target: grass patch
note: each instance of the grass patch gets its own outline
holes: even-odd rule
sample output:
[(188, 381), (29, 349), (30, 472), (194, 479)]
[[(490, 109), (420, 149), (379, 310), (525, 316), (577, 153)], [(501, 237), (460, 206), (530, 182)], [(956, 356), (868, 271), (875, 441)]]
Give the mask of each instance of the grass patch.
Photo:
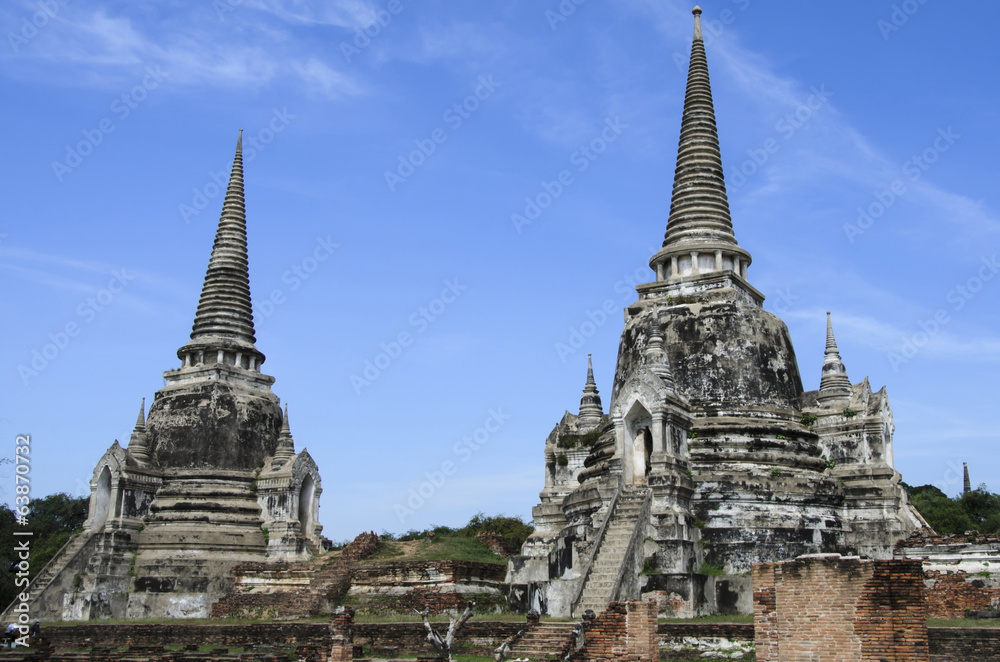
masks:
[[(355, 623), (399, 623), (422, 622), (422, 618), (414, 612), (402, 613), (372, 615), (358, 613), (355, 617)], [(526, 614), (514, 612), (504, 612), (502, 613), (492, 613), (473, 616), (470, 622), (526, 622)], [(449, 623), (449, 618), (447, 614), (436, 614), (428, 616), (431, 623)], [(543, 622), (576, 622), (571, 618), (554, 618), (543, 614), (539, 619)]]
[(474, 537), (456, 536), (437, 536), (433, 541), (419, 540), (402, 542), (398, 541), (380, 541), (378, 552), (358, 563), (363, 566), (366, 562), (383, 561), (402, 561), (455, 560), (486, 563), (506, 564), (506, 559), (492, 553), (484, 543)]
[(955, 628), (988, 628), (993, 629), (1000, 628), (1000, 619), (940, 619), (928, 618), (928, 627)]
[(685, 619), (681, 618), (659, 618), (657, 623), (686, 624), (715, 623), (754, 623), (754, 616), (751, 614), (715, 614), (711, 615)]

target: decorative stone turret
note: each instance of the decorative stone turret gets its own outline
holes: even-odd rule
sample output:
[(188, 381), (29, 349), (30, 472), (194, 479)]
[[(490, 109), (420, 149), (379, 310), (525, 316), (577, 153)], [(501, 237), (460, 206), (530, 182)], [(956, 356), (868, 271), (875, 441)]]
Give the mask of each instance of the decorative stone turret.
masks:
[(581, 399), (579, 414), (579, 421), (582, 427), (595, 427), (600, 421), (603, 415), (603, 408), (594, 377), (592, 363), (591, 355), (588, 353), (588, 370), (587, 379)]
[(841, 359), (834, 335), (831, 318), (831, 313), (827, 311), (827, 339), (818, 399), (821, 405), (832, 405), (837, 402), (842, 401), (846, 402), (850, 400), (853, 390), (844, 365)]

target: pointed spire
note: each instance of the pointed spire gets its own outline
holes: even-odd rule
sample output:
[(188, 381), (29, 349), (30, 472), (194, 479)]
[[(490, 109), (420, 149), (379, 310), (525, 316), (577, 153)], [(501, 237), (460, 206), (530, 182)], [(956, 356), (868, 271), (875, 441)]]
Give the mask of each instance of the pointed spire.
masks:
[(711, 88), (700, 18), (702, 11), (697, 5), (693, 10), (694, 30), (670, 211), (662, 249), (651, 259), (650, 266), (657, 271), (657, 281), (686, 277), (696, 277), (709, 273), (728, 271), (745, 278), (746, 268), (751, 261), (749, 253), (738, 246), (733, 230), (724, 177)]
[(967, 463), (963, 462), (963, 471), (964, 475), (963, 488), (963, 493), (968, 493), (972, 491), (970, 478)]
[(290, 458), (294, 456), (294, 441), (291, 435), (288, 414), (288, 406), (286, 402), (285, 406), (282, 426), (279, 434), (277, 447), (275, 453), (271, 466), (271, 470), (277, 470), (287, 462)]
[(127, 449), (134, 459), (141, 464), (145, 464), (149, 462), (150, 457), (148, 451), (148, 446), (146, 436), (144, 405), (144, 399), (143, 397), (135, 427), (131, 436)]
[(832, 400), (848, 400), (854, 393), (844, 365), (841, 359), (832, 328), (831, 312), (827, 312), (827, 339), (818, 399), (822, 403)]
[(599, 423), (603, 415), (603, 408), (594, 377), (592, 363), (592, 359), (590, 354), (588, 354), (588, 370), (586, 382), (581, 399), (579, 414), (579, 419), (582, 424), (587, 427), (594, 427)]
[[(257, 365), (263, 362), (263, 355), (254, 347), (255, 337), (249, 281), (246, 220), (243, 181), (242, 142), (242, 130), (240, 130), (230, 179), (225, 197), (216, 235), (192, 329), (191, 341), (177, 353), (182, 358), (193, 350), (204, 350), (204, 363), (215, 363), (218, 351), (227, 350), (258, 355)], [(216, 350), (216, 356), (211, 355)]]

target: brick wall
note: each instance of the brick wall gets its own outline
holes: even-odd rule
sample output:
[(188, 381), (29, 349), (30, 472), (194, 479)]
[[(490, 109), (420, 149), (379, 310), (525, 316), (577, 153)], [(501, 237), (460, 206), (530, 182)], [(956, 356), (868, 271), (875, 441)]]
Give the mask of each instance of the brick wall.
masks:
[(926, 621), (922, 582), (922, 567), (919, 561), (870, 561), (833, 554), (801, 557), (791, 562), (753, 565), (756, 652), (758, 661), (824, 662), (828, 661), (925, 662), (929, 661)]
[(574, 662), (605, 661), (628, 662), (655, 662), (659, 660), (659, 640), (657, 632), (657, 608), (655, 599), (643, 602), (634, 600), (626, 602), (612, 602), (604, 612), (592, 619), (584, 619), (584, 646), (570, 657)]
[[(930, 618), (951, 619), (964, 618), (968, 610), (988, 610), (1000, 603), (1000, 588), (991, 587), (982, 577), (968, 576), (966, 572), (960, 571), (952, 573), (929, 570), (925, 572), (925, 593), (928, 606), (928, 614)], [(991, 579), (991, 584), (996, 581)]]
[(1000, 662), (1000, 629), (974, 628), (930, 628), (930, 652), (932, 662)]

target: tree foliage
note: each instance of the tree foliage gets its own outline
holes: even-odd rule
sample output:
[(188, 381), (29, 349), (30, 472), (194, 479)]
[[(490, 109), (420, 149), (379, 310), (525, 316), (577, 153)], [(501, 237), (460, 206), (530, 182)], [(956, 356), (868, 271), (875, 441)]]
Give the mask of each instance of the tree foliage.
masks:
[(15, 527), (16, 515), (7, 505), (0, 505), (0, 540), (11, 541), (0, 550), (0, 609), (5, 608), (19, 591), (15, 585), (15, 573), (17, 569), (12, 565), (20, 562), (18, 552), (14, 550), (14, 530), (27, 530), (32, 532), (30, 539), (29, 579), (33, 579), (62, 547), (73, 533), (79, 530), (87, 515), (88, 497), (75, 498), (65, 493), (60, 493), (29, 501), (28, 527)]
[(912, 503), (932, 528), (940, 534), (962, 534), (973, 529), (984, 534), (1000, 534), (1000, 495), (989, 492), (985, 484), (976, 489), (953, 498), (949, 497), (937, 487), (930, 485), (912, 487), (904, 484)]

